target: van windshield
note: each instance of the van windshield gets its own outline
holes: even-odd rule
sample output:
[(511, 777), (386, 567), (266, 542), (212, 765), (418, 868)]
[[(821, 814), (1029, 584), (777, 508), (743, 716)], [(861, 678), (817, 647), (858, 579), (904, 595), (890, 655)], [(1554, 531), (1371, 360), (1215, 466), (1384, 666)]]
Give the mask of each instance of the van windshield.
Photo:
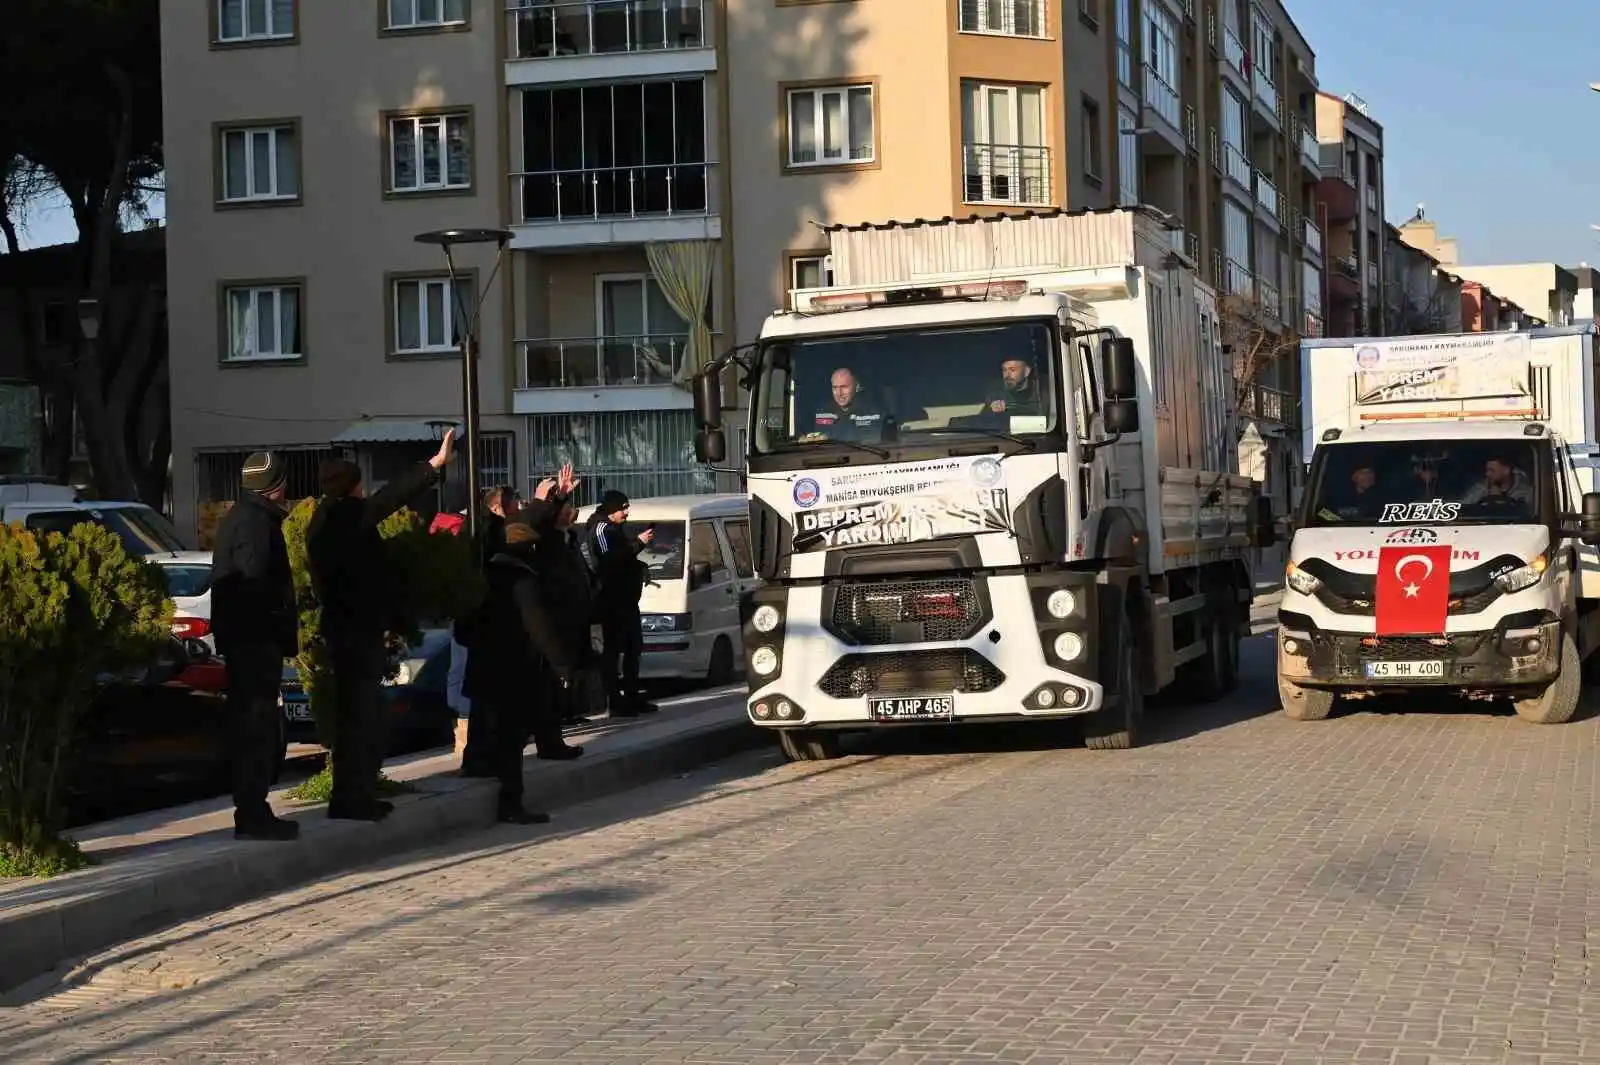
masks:
[(686, 557), (685, 552), (686, 535), (684, 521), (662, 521), (630, 520), (622, 526), (628, 535), (636, 537), (649, 528), (653, 528), (655, 533), (651, 543), (643, 546), (639, 558), (648, 568), (648, 579), (652, 581), (676, 580), (684, 578)]
[(1507, 524), (1538, 522), (1546, 472), (1542, 473), (1534, 440), (1475, 440), (1392, 441), (1325, 445), (1317, 450), (1306, 522), (1312, 526), (1327, 526), (1438, 523)]
[(117, 535), (130, 555), (141, 558), (153, 554), (185, 550), (174, 529), (160, 514), (145, 506), (120, 506), (101, 510), (92, 507), (34, 512), (25, 518), (26, 527), (35, 531), (68, 533), (74, 526), (88, 522), (99, 524)]

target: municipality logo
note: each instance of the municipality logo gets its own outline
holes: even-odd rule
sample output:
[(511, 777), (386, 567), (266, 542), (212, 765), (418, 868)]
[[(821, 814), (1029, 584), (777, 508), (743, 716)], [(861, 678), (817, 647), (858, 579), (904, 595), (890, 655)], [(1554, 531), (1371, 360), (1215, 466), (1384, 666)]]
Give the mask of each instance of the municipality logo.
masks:
[(986, 457), (975, 461), (971, 469), (971, 476), (974, 482), (980, 486), (985, 488), (997, 486), (1002, 478), (1002, 469), (999, 460), (991, 457)]
[(793, 488), (793, 500), (797, 507), (808, 508), (815, 506), (821, 497), (820, 486), (816, 480), (809, 477), (798, 479)]

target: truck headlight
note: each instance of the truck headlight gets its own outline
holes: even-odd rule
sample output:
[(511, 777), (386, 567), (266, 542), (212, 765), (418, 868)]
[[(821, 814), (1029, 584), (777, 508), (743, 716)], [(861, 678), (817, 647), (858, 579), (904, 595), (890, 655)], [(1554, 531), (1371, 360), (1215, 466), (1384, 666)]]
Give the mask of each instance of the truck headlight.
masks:
[(761, 676), (769, 676), (777, 669), (779, 659), (777, 651), (769, 646), (764, 646), (755, 650), (752, 654), (750, 663), (752, 670)]
[(1068, 618), (1073, 612), (1076, 606), (1076, 601), (1072, 591), (1065, 589), (1058, 589), (1051, 592), (1046, 601), (1047, 610), (1051, 617), (1059, 620)]
[(1285, 583), (1290, 589), (1299, 594), (1306, 595), (1313, 595), (1324, 585), (1321, 580), (1299, 568), (1295, 563), (1290, 562), (1286, 568)]
[(1547, 567), (1547, 556), (1541, 553), (1527, 564), (1495, 577), (1495, 583), (1503, 593), (1514, 593), (1532, 587), (1540, 581)]
[(754, 612), (750, 622), (757, 632), (765, 634), (774, 631), (779, 625), (781, 618), (777, 608), (769, 604), (765, 604), (758, 607)]
[(1055, 653), (1063, 661), (1070, 662), (1076, 659), (1083, 653), (1084, 645), (1082, 638), (1074, 632), (1063, 632), (1056, 636), (1053, 644)]

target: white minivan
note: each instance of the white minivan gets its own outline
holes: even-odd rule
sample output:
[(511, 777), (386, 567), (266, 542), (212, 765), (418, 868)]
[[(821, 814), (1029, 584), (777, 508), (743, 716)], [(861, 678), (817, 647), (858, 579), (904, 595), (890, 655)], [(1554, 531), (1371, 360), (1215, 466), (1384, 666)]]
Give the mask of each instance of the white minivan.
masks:
[[(650, 569), (641, 600), (643, 647), (640, 668), (641, 679), (704, 678), (712, 684), (729, 683), (743, 657), (740, 611), (741, 594), (756, 587), (746, 495), (714, 494), (632, 499), (625, 529), (635, 535), (652, 526), (656, 533), (639, 557)], [(578, 528), (582, 530), (594, 508), (589, 506), (579, 513)]]

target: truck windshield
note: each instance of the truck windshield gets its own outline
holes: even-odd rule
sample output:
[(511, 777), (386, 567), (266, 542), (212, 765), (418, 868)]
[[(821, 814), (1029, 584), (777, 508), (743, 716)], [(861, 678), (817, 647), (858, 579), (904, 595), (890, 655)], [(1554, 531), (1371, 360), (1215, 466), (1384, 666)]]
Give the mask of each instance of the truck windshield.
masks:
[(1055, 379), (1056, 323), (1035, 320), (953, 325), (795, 338), (765, 344), (759, 353), (754, 446), (761, 453), (832, 444), (877, 446), (916, 443), (958, 434), (1023, 438), (1055, 431), (1058, 420)]
[(1313, 470), (1307, 524), (1314, 526), (1369, 525), (1416, 523), (1530, 523), (1539, 521), (1543, 477), (1534, 440), (1434, 440), (1331, 444), (1319, 448)]

